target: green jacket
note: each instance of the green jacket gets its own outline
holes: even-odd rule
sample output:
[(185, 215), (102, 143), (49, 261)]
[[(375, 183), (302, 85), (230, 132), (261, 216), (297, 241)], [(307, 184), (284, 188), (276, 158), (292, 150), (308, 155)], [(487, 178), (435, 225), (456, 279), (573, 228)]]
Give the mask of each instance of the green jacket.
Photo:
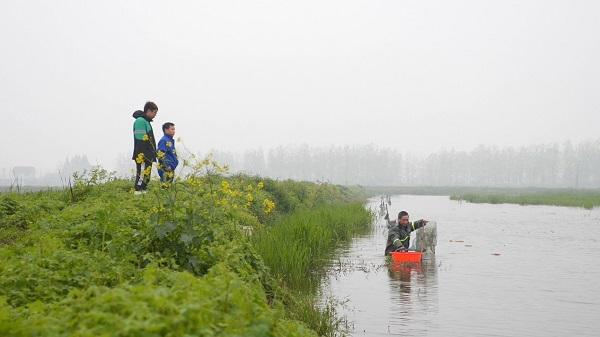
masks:
[(388, 237), (385, 251), (385, 255), (389, 255), (389, 253), (396, 250), (401, 248), (408, 249), (410, 245), (410, 233), (415, 230), (425, 226), (426, 222), (423, 220), (419, 220), (409, 224), (405, 226), (400, 225), (395, 221), (388, 221)]
[(132, 159), (136, 160), (141, 153), (145, 161), (155, 162), (156, 158), (156, 143), (151, 122), (152, 121), (147, 119), (142, 111), (140, 110), (134, 112), (133, 117), (135, 121), (133, 125), (134, 145), (134, 149)]

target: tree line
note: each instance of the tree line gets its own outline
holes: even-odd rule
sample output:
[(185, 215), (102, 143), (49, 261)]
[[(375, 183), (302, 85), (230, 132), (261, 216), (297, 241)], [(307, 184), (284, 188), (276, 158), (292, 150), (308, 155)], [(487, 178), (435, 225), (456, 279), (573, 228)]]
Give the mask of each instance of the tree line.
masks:
[[(600, 139), (574, 144), (570, 142), (534, 145), (518, 147), (479, 146), (469, 151), (443, 150), (424, 156), (419, 156), (400, 150), (373, 145), (353, 146), (334, 146), (320, 147), (305, 145), (278, 146), (267, 150), (253, 149), (240, 152), (214, 150), (198, 154), (202, 156), (211, 153), (217, 161), (229, 165), (231, 171), (282, 179), (328, 182), (338, 184), (372, 186), (434, 186), (511, 187), (584, 188), (600, 188)], [(55, 171), (35, 178), (21, 178), (19, 182), (26, 185), (62, 185), (73, 173), (88, 170), (93, 166), (85, 155), (77, 155), (66, 159)], [(120, 154), (115, 168), (121, 177), (128, 177), (132, 175), (130, 155)], [(9, 185), (15, 181), (16, 173), (0, 179), (0, 185)]]
[(403, 153), (398, 150), (371, 145), (359, 146), (340, 146), (318, 147), (303, 145), (280, 146), (266, 151), (257, 149), (240, 152), (212, 151), (217, 160), (229, 164), (232, 171), (267, 176), (275, 178), (314, 181), (324, 181), (339, 184), (355, 184), (373, 186), (471, 186), (506, 187), (600, 188), (600, 140), (575, 143), (568, 142), (559, 144), (542, 144), (518, 147), (479, 146), (469, 151), (444, 150), (433, 153), (427, 156), (419, 156)]

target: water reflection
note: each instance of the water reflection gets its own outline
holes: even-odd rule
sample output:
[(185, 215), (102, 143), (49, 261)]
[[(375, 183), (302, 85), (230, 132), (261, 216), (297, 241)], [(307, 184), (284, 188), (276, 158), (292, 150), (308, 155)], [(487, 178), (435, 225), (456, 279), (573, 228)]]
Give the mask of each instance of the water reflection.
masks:
[[(432, 324), (430, 317), (437, 309), (438, 298), (437, 285), (437, 269), (434, 257), (433, 258), (419, 263), (393, 263), (389, 265), (388, 271), (390, 295), (390, 306), (393, 308), (390, 313), (388, 329), (387, 333), (390, 335), (402, 335), (407, 334), (413, 336), (427, 335), (428, 326)], [(407, 326), (411, 326), (410, 331), (405, 330)], [(413, 324), (418, 320), (421, 324)]]
[(435, 257), (433, 257), (426, 260), (425, 259), (420, 263), (390, 263), (388, 270), (388, 276), (391, 278), (389, 283), (392, 290), (398, 289), (402, 292), (410, 292), (412, 282), (418, 287), (431, 286), (437, 283)]

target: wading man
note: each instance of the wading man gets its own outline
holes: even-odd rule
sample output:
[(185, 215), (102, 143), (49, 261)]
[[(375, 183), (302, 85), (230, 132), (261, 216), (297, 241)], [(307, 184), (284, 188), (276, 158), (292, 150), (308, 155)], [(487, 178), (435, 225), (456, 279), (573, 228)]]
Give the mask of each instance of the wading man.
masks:
[(389, 221), (389, 214), (386, 214), (385, 218), (388, 223), (388, 237), (385, 251), (385, 255), (389, 255), (392, 251), (407, 251), (410, 245), (410, 233), (415, 230), (420, 228), (426, 225), (428, 221), (422, 219), (411, 223), (409, 220), (409, 215), (405, 210), (398, 213), (398, 220)]
[(132, 158), (136, 164), (135, 194), (141, 194), (146, 192), (147, 186), (150, 180), (152, 165), (156, 160), (156, 144), (151, 123), (156, 116), (158, 111), (157, 105), (152, 102), (146, 102), (143, 111), (138, 110), (133, 113), (133, 117), (135, 121), (133, 125), (134, 145), (134, 149)]

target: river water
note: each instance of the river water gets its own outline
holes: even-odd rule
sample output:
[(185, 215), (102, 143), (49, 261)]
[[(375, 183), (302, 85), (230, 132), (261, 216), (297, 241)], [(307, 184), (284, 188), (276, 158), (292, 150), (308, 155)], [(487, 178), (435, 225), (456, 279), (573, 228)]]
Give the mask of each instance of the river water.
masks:
[[(369, 235), (356, 238), (330, 262), (330, 270), (322, 288), (323, 298), (332, 297), (344, 303), (339, 306), (338, 312), (347, 319), (351, 335), (356, 336), (570, 336), (600, 336), (600, 210), (542, 206), (496, 205), (462, 203), (438, 196), (402, 196), (393, 196), (389, 214), (396, 214), (403, 208), (410, 213), (412, 221), (422, 218), (437, 221), (438, 242), (435, 257), (424, 261), (420, 266), (386, 266), (384, 255), (387, 230), (383, 219), (377, 219)], [(369, 205), (374, 211), (378, 210), (379, 198), (370, 199)]]

